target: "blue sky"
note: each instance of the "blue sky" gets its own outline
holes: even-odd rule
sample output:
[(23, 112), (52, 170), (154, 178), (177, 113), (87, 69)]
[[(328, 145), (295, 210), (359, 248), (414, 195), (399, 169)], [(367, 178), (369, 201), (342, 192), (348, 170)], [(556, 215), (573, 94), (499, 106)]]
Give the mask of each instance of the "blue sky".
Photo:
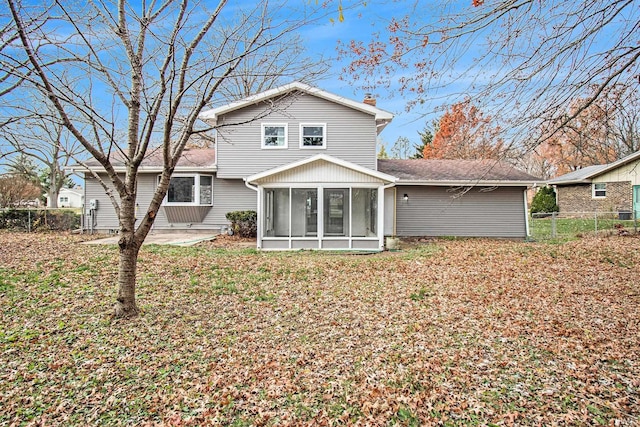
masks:
[[(329, 73), (322, 79), (316, 83), (319, 88), (360, 102), (364, 98), (366, 91), (354, 86), (346, 79), (340, 79), (346, 62), (336, 61), (338, 41), (347, 42), (353, 39), (367, 41), (372, 33), (383, 28), (388, 24), (391, 17), (400, 17), (407, 13), (411, 13), (412, 2), (402, 2), (390, 1), (378, 4), (370, 3), (344, 12), (345, 19), (342, 23), (336, 20), (332, 23), (328, 19), (324, 25), (305, 28), (301, 33), (305, 47), (311, 55), (320, 55), (329, 59), (327, 63), (331, 66)], [(420, 140), (418, 132), (424, 129), (425, 124), (432, 122), (437, 116), (427, 114), (427, 108), (406, 111), (407, 100), (398, 95), (393, 96), (384, 88), (370, 91), (377, 100), (377, 107), (393, 113), (395, 116), (391, 124), (386, 127), (380, 136), (387, 146), (387, 153), (398, 137), (406, 137), (414, 144), (418, 144)]]

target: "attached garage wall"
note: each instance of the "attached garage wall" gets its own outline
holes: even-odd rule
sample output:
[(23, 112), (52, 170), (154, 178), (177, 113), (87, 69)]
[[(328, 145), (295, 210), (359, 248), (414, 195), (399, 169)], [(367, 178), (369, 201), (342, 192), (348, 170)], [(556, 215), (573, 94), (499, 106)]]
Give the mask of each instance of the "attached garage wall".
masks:
[[(525, 187), (507, 187), (491, 188), (475, 187), (463, 194), (456, 188), (428, 186), (397, 186), (396, 191), (396, 235), (401, 236), (444, 236), (526, 238), (526, 219), (523, 194)], [(409, 196), (408, 202), (403, 199), (404, 193)]]

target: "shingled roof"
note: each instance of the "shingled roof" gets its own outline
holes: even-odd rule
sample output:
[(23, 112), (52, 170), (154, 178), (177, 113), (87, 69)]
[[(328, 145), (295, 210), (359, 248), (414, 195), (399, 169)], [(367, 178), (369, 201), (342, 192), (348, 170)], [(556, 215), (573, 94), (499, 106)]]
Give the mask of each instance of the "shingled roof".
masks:
[(543, 180), (519, 170), (504, 162), (493, 160), (440, 160), (410, 159), (406, 160), (394, 159), (378, 159), (378, 171), (398, 177), (397, 184), (448, 185), (532, 185)]
[[(177, 164), (176, 169), (200, 169), (205, 168), (214, 169), (216, 164), (215, 153), (215, 149), (185, 149)], [(147, 154), (143, 160), (140, 169), (142, 171), (154, 171), (161, 170), (163, 166), (163, 154), (161, 149), (152, 149)], [(121, 153), (112, 154), (111, 162), (116, 170), (123, 169), (125, 166)], [(91, 169), (102, 169), (102, 166), (94, 158), (84, 163)]]

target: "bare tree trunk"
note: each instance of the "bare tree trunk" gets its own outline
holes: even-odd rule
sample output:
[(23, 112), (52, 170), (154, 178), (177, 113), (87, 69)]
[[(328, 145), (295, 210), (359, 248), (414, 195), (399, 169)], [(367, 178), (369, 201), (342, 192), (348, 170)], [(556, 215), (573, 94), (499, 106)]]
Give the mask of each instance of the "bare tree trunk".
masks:
[(120, 215), (120, 232), (121, 236), (118, 243), (119, 249), (118, 295), (117, 296), (114, 315), (118, 318), (128, 318), (135, 317), (139, 314), (139, 310), (136, 304), (135, 295), (137, 264), (137, 258), (146, 234), (140, 239), (135, 232), (135, 205), (136, 195), (134, 191), (122, 199)]
[(50, 185), (48, 193), (49, 197), (49, 207), (52, 208), (58, 208), (58, 200), (59, 192), (58, 188), (54, 185)]
[(135, 241), (133, 231), (121, 237), (119, 241), (119, 262), (118, 285), (118, 293), (115, 308), (115, 317), (120, 318), (130, 318), (139, 315), (139, 310), (136, 304), (135, 293), (136, 282), (137, 260), (138, 255), (141, 244)]

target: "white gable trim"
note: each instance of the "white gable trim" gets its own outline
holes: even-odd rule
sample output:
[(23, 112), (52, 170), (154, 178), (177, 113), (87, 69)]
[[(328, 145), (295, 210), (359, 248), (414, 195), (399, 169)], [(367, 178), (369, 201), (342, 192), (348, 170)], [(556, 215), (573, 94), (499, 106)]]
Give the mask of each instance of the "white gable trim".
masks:
[(266, 100), (296, 90), (306, 93), (349, 107), (359, 111), (373, 115), (377, 121), (390, 122), (393, 118), (393, 114), (370, 105), (349, 99), (327, 92), (315, 87), (297, 81), (289, 84), (285, 85), (256, 94), (235, 102), (202, 112), (199, 117), (204, 120), (216, 121), (219, 116)]
[(316, 161), (325, 161), (363, 174), (377, 179), (386, 183), (396, 183), (396, 178), (390, 175), (380, 172), (372, 170), (350, 162), (324, 154), (319, 154), (307, 158), (258, 173), (245, 178), (245, 182), (252, 184), (271, 176), (300, 167)]

